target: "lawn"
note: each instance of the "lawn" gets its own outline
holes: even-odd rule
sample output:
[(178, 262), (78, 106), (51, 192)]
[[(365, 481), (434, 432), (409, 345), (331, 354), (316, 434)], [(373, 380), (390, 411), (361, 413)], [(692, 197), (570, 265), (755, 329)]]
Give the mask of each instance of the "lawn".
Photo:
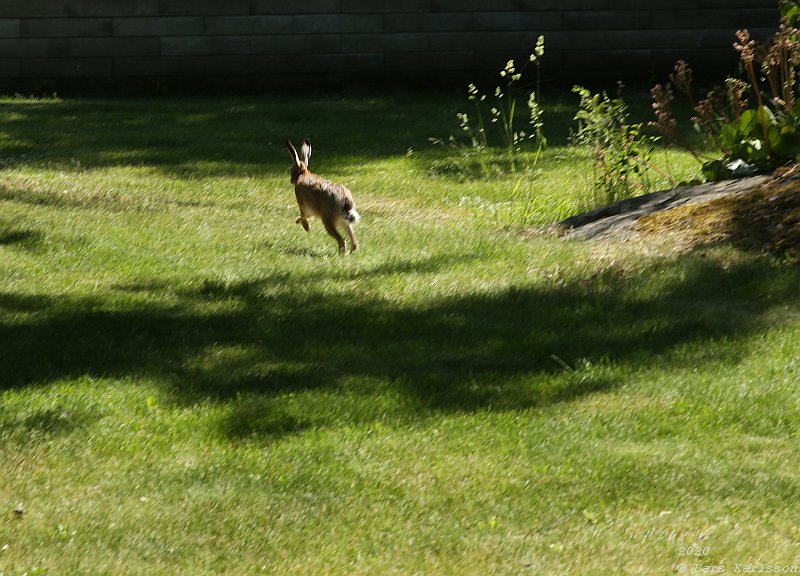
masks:
[[(217, 97), (150, 100), (0, 99), (0, 574), (583, 574), (677, 574), (682, 566), (800, 565), (800, 470), (800, 268), (723, 243), (679, 252), (668, 241), (581, 243), (530, 232), (585, 207), (592, 180), (591, 154), (565, 144), (575, 104), (568, 95), (545, 101), (545, 130), (551, 142), (535, 177), (464, 178), (431, 170), (451, 152), (428, 142), (458, 130), (454, 115), (465, 103), (459, 95), (400, 93), (370, 97)], [(284, 141), (307, 136), (315, 143), (311, 169), (351, 187), (361, 216), (358, 253), (342, 257), (317, 220), (307, 235), (294, 221), (297, 215)], [(662, 150), (656, 153), (681, 180), (698, 171), (686, 154)], [(518, 220), (519, 186), (528, 191), (530, 218)]]

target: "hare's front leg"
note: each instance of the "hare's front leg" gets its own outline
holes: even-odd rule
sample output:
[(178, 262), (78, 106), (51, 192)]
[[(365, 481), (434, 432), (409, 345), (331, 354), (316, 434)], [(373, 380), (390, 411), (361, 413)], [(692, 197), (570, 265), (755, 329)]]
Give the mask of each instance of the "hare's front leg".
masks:
[(297, 219), (295, 224), (301, 224), (307, 233), (309, 230), (308, 219), (308, 215), (303, 209), (303, 205), (299, 204), (300, 211), (300, 215)]

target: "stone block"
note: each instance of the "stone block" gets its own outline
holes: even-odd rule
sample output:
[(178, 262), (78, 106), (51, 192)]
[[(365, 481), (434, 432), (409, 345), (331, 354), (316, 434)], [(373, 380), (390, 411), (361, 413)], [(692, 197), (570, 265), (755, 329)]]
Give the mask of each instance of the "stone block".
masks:
[(15, 78), (21, 76), (21, 65), (19, 59), (11, 58), (0, 58), (0, 78)]
[(250, 0), (160, 0), (161, 15), (170, 16), (205, 16), (228, 15), (246, 15), (251, 13), (251, 7)]
[(549, 30), (560, 29), (563, 24), (563, 14), (559, 11), (546, 12), (542, 11), (531, 11), (529, 12), (475, 12), (473, 15), (474, 29), (481, 31), (520, 31), (527, 30), (537, 34)]
[(32, 58), (21, 60), (21, 75), (30, 78), (83, 78), (97, 76), (111, 76), (113, 71), (112, 58)]
[(166, 56), (209, 56), (229, 54), (250, 54), (249, 39), (243, 36), (180, 36), (176, 37), (161, 37), (161, 55)]
[(88, 37), (111, 36), (113, 31), (111, 18), (31, 18), (21, 20), (20, 36), (28, 38), (73, 37)]
[(2, 0), (2, 13), (3, 17), (30, 18), (55, 17), (68, 16), (68, 0)]
[(355, 44), (359, 43), (358, 39), (368, 35), (349, 35), (331, 34), (327, 35), (309, 34), (267, 34), (250, 36), (250, 46), (252, 54), (285, 54), (289, 55), (315, 53), (332, 53), (350, 51), (361, 51), (350, 48)]
[(341, 0), (341, 12), (346, 13), (391, 13), (424, 12), (430, 12), (432, 3), (431, 0), (405, 0), (401, 2), (377, 2), (370, 0)]
[(117, 0), (62, 0), (64, 14), (71, 17), (110, 17), (133, 16), (158, 16), (160, 11), (160, 0), (137, 0), (133, 1)]
[(291, 28), (293, 33), (310, 34), (355, 33), (381, 32), (383, 28), (383, 19), (381, 15), (373, 14), (318, 14), (314, 15), (300, 15), (294, 16)]
[(205, 33), (212, 35), (262, 34), (273, 33), (281, 33), (290, 29), (293, 19), (292, 15), (251, 15), (247, 16), (227, 16), (209, 17), (205, 19)]
[(21, 20), (13, 18), (0, 18), (0, 38), (15, 38), (21, 36)]
[(385, 68), (389, 71), (427, 70), (432, 71), (461, 70), (468, 70), (475, 66), (475, 55), (471, 52), (399, 52), (385, 54)]
[(205, 73), (204, 61), (203, 57), (122, 57), (114, 59), (114, 67), (115, 73), (118, 77), (135, 76), (141, 77), (186, 76), (201, 76)]
[(47, 57), (61, 58), (69, 56), (69, 48), (68, 39), (64, 38), (25, 38), (23, 39), (0, 39), (0, 53), (6, 58), (38, 58)]
[(113, 35), (118, 37), (131, 36), (151, 36), (155, 37), (166, 36), (202, 35), (204, 30), (203, 18), (197, 17), (142, 17), (140, 18), (114, 18), (113, 23)]
[[(251, 0), (250, 4), (251, 14), (283, 14), (287, 15), (300, 14), (328, 14), (339, 13), (343, 11), (342, 4), (342, 0), (305, 0), (301, 2), (284, 2), (273, 0)], [(371, 2), (373, 6), (377, 4), (376, 2)]]
[(473, 30), (473, 17), (471, 13), (408, 13), (406, 14), (398, 14), (384, 15), (383, 28), (385, 32), (427, 32)]
[(115, 37), (111, 38), (68, 38), (68, 54), (73, 57), (89, 57), (102, 55), (113, 56), (158, 56), (160, 49), (160, 42), (158, 38), (152, 37)]

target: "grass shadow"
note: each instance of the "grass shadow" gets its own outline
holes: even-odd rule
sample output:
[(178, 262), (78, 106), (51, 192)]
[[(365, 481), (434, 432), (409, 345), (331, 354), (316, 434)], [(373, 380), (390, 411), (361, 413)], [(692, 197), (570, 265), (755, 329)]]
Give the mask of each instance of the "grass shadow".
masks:
[(28, 445), (32, 445), (45, 442), (55, 437), (72, 433), (88, 426), (101, 415), (94, 410), (89, 408), (62, 407), (40, 408), (26, 411), (20, 414), (0, 410), (0, 432), (6, 442)]
[[(151, 167), (173, 177), (187, 178), (286, 172), (290, 164), (284, 145), (287, 138), (311, 137), (319, 151), (318, 158), (329, 171), (332, 166), (346, 166), (407, 153), (409, 147), (429, 147), (428, 138), (438, 133), (444, 133), (454, 117), (458, 103), (448, 94), (395, 93), (378, 97), (366, 95), (333, 99), (329, 97), (299, 96), (289, 101), (284, 98), (204, 97), (117, 101), (94, 100), (38, 101), (11, 101), (4, 103), (0, 131), (8, 141), (17, 143), (9, 151), (17, 152), (7, 164), (15, 166), (34, 163), (50, 166), (74, 166), (77, 161), (84, 168), (139, 165)], [(353, 130), (353, 126), (371, 126), (378, 131), (365, 140), (362, 130)], [(424, 118), (426, 122), (408, 122), (409, 115)]]
[[(736, 340), (764, 327), (764, 315), (771, 307), (797, 302), (800, 271), (755, 259), (728, 267), (697, 257), (689, 265), (672, 262), (643, 272), (642, 277), (624, 278), (612, 272), (549, 289), (511, 288), (501, 292), (457, 296), (423, 306), (403, 307), (376, 300), (345, 297), (315, 291), (314, 282), (280, 275), (225, 285), (213, 282), (180, 293), (178, 306), (105, 307), (102, 300), (38, 300), (3, 294), (0, 301), (8, 309), (41, 307), (36, 319), (0, 321), (0, 345), (7, 358), (0, 367), (0, 388), (40, 385), (65, 377), (146, 375), (162, 381), (176, 402), (192, 403), (205, 399), (226, 403), (248, 398), (244, 409), (231, 411), (231, 421), (221, 427), (234, 435), (258, 433), (274, 436), (317, 423), (321, 417), (288, 411), (281, 401), (296, 394), (347, 392), (366, 399), (387, 392), (400, 398), (404, 417), (441, 411), (516, 409), (566, 402), (615, 387), (618, 379), (604, 365), (660, 366), (679, 347), (717, 339)], [(673, 275), (677, 279), (657, 294), (642, 296), (636, 288), (646, 277), (659, 274)], [(161, 291), (159, 283), (142, 282), (135, 289)], [(731, 362), (735, 362), (737, 346), (726, 346)], [(246, 407), (251, 404), (272, 407), (263, 413)], [(552, 356), (573, 368), (565, 371)], [(379, 393), (370, 386), (381, 382)]]
[(3, 153), (0, 157), (0, 169), (7, 168), (12, 168), (20, 165), (24, 165), (39, 159), (40, 155), (35, 150), (29, 146), (15, 146), (5, 146), (3, 149)]
[(41, 244), (45, 237), (44, 233), (38, 230), (26, 228), (8, 227), (0, 224), (0, 246), (16, 246), (28, 249), (32, 249)]
[(248, 398), (247, 402), (240, 402), (236, 404), (228, 415), (219, 424), (218, 431), (223, 435), (233, 439), (237, 439), (257, 437), (265, 439), (278, 439), (283, 436), (291, 434), (296, 434), (313, 427), (314, 423), (301, 415), (291, 413), (282, 406), (268, 398)]
[(53, 299), (47, 296), (41, 295), (23, 295), (11, 293), (0, 293), (0, 310), (12, 312), (32, 312), (45, 313), (53, 306)]

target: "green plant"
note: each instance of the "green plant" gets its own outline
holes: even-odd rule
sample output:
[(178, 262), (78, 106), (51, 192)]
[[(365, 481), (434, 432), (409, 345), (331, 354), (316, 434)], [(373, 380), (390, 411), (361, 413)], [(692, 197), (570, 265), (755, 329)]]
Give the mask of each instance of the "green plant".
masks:
[(796, 0), (779, 0), (778, 6), (781, 19), (791, 26), (797, 26), (800, 22), (800, 3)]
[[(800, 155), (800, 87), (797, 80), (797, 69), (800, 64), (800, 31), (794, 27), (800, 16), (800, 5), (796, 2), (780, 2), (781, 17), (779, 29), (768, 42), (759, 47), (746, 29), (737, 31), (734, 47), (739, 54), (741, 65), (747, 80), (728, 78), (724, 86), (709, 92), (697, 102), (693, 96), (691, 68), (683, 61), (679, 61), (666, 86), (656, 85), (651, 91), (657, 126), (665, 138), (690, 150), (703, 164), (703, 173), (709, 181), (764, 172), (794, 160)], [(673, 97), (673, 85), (687, 97), (695, 112), (692, 121), (695, 129), (702, 134), (704, 140), (722, 151), (722, 158), (703, 160), (680, 135), (669, 105)]]
[[(547, 145), (543, 130), (542, 112), (538, 99), (540, 68), (540, 59), (544, 54), (544, 37), (540, 35), (527, 63), (520, 69), (512, 58), (499, 73), (505, 85), (496, 87), (491, 98), (472, 83), (467, 86), (468, 99), (473, 105), (473, 115), (462, 111), (457, 114), (462, 139), (452, 134), (445, 142), (454, 153), (433, 163), (430, 173), (455, 175), (461, 181), (476, 177), (485, 178), (510, 174), (516, 177), (507, 202), (492, 206), (491, 211), (499, 222), (529, 224), (532, 212), (534, 190), (532, 182), (536, 177), (540, 158)], [(536, 66), (535, 89), (526, 94), (521, 88), (523, 72), (528, 63)], [(518, 104), (524, 98), (528, 111), (527, 128), (519, 128), (520, 117)], [(522, 147), (526, 143), (532, 143), (533, 149)], [(433, 139), (433, 143), (444, 144), (443, 140)]]
[(629, 197), (648, 188), (648, 169), (653, 166), (650, 161), (656, 139), (643, 133), (643, 123), (630, 124), (627, 105), (621, 97), (611, 99), (606, 92), (594, 94), (584, 87), (576, 86), (572, 90), (580, 96), (579, 109), (574, 119), (578, 122), (578, 131), (573, 137), (573, 142), (591, 147), (594, 157), (594, 189), (597, 194), (596, 203), (608, 203)]
[[(536, 164), (547, 143), (543, 132), (542, 111), (538, 101), (540, 59), (544, 54), (544, 37), (540, 35), (526, 65), (533, 63), (536, 68), (536, 89), (523, 96), (520, 86), (525, 66), (520, 69), (512, 58), (499, 73), (505, 86), (496, 86), (491, 98), (472, 83), (467, 86), (468, 100), (473, 104), (473, 113), (461, 112), (457, 113), (461, 138), (451, 134), (446, 141), (450, 148), (458, 153), (459, 160), (448, 159), (433, 166), (432, 172), (456, 172), (463, 170), (468, 173), (474, 172), (467, 168), (476, 163), (481, 177), (487, 177), (497, 173), (516, 173), (521, 170), (529, 172)], [(518, 127), (518, 103), (524, 96), (529, 114), (527, 131)], [(525, 142), (534, 142), (534, 155), (530, 159), (524, 154), (522, 146)], [(436, 144), (446, 143), (439, 139), (431, 139)], [(501, 150), (499, 160), (494, 150)]]

